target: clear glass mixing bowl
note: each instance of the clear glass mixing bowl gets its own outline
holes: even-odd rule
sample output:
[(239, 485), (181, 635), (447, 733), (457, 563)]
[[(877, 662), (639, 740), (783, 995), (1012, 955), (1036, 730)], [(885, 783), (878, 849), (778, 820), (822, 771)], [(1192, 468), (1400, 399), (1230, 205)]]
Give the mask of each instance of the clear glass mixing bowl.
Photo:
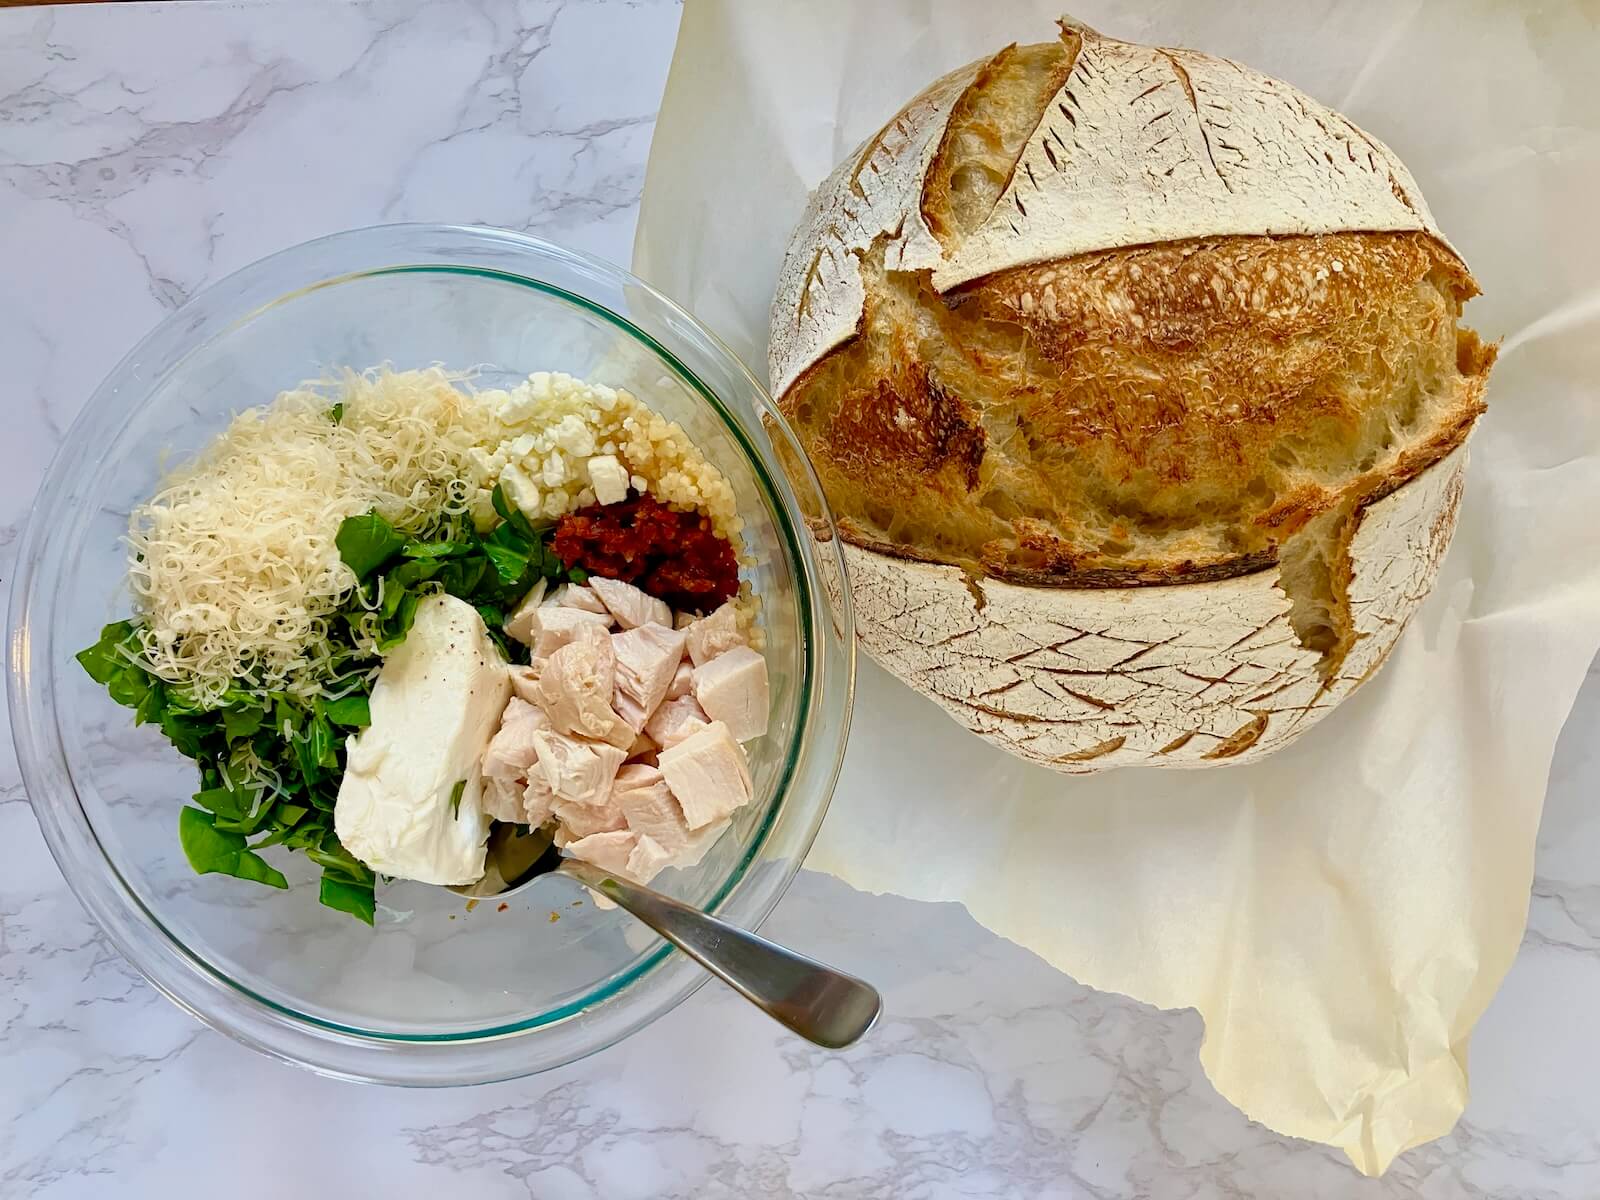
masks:
[(122, 953), (163, 993), (210, 1025), (258, 1049), (333, 1075), (410, 1084), (456, 1084), (511, 1078), (563, 1064), (610, 1044), (663, 1015), (703, 983), (703, 971), (618, 910), (600, 911), (562, 879), (539, 884), (501, 906), (486, 901), (470, 912), (449, 891), (404, 881), (380, 887), (376, 929), (318, 905), (315, 867), (298, 854), (268, 853), (292, 883), (287, 894), (219, 875), (193, 876), (178, 845), (177, 812), (197, 786), (194, 769), (150, 726), (137, 728), (72, 659), (107, 622), (127, 615), (125, 527), (129, 509), (154, 491), (165, 464), (198, 450), (237, 412), (330, 368), (371, 365), (477, 367), (487, 383), (507, 383), (536, 370), (558, 370), (627, 389), (686, 429), (735, 486), (752, 563), (745, 571), (762, 599), (773, 700), (771, 733), (751, 748), (756, 800), (698, 868), (663, 873), (656, 886), (750, 928), (760, 924), (790, 883), (822, 820), (843, 754), (853, 682), (853, 630), (841, 559), (821, 491), (770, 398), (734, 355), (684, 311), (621, 269), (516, 233), (450, 226), (389, 226), (344, 233), (291, 248), (237, 272), (176, 311), (116, 367), (85, 407), (48, 472), (20, 548), (10, 613), (8, 682), (15, 739), (28, 793), (47, 842), (72, 888)]

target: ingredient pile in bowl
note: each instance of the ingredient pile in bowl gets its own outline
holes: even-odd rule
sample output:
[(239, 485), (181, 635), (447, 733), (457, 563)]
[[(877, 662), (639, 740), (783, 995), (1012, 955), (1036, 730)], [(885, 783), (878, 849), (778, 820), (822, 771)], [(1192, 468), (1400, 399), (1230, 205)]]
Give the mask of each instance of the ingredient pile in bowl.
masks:
[(665, 867), (695, 865), (753, 795), (744, 743), (767, 733), (769, 694), (756, 596), (740, 580), (741, 528), (730, 484), (682, 432), (627, 393), (559, 374), (536, 373), (511, 390), (478, 390), (439, 368), (399, 372), (381, 368), (303, 386), (246, 412), (131, 515), (129, 581), (135, 611), (77, 657), (89, 674), (199, 766), (200, 788), (177, 816), (182, 847), (193, 868), (286, 888), (269, 854), (300, 850), (321, 868), (321, 902), (372, 922), (378, 876), (454, 886), (480, 880), (492, 822), (547, 828), (563, 852), (644, 883)]

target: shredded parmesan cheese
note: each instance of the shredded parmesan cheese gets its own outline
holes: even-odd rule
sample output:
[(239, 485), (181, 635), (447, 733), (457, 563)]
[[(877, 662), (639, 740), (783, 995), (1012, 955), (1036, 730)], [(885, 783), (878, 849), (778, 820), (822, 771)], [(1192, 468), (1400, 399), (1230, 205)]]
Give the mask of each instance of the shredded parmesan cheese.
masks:
[[(485, 424), (481, 407), (440, 369), (356, 374), (284, 393), (270, 406), (245, 410), (199, 456), (168, 479), (160, 492), (130, 514), (130, 579), (148, 667), (166, 681), (189, 685), (202, 702), (216, 701), (231, 683), (306, 695), (328, 671), (328, 619), (348, 597), (356, 581), (339, 556), (334, 540), (342, 519), (375, 509), (405, 532), (464, 506), (461, 463)], [(344, 404), (338, 423), (330, 415), (334, 403)]]

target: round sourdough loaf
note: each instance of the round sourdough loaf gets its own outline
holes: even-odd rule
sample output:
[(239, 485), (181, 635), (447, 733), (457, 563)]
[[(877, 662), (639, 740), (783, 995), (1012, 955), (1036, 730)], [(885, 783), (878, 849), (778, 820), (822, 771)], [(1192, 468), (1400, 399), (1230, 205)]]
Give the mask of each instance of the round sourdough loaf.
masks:
[(1466, 449), (1495, 353), (1457, 320), (1476, 287), (1400, 161), (1376, 139), (1291, 87), (1233, 62), (1190, 51), (1129, 44), (1064, 21), (1056, 41), (1006, 49), (932, 83), (819, 187), (788, 249), (773, 306), (769, 365), (774, 394), (808, 451), (840, 521), (863, 645), (878, 661), (1001, 748), (1065, 771), (1129, 764), (1198, 765), (1245, 761), (1288, 743), (1374, 672), (1431, 585), (1454, 525)]

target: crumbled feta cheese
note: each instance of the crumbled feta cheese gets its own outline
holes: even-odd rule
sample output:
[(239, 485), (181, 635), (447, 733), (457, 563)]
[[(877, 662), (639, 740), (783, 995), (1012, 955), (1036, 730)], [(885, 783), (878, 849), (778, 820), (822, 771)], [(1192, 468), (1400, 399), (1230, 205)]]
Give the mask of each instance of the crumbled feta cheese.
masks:
[(517, 464), (511, 464), (504, 467), (499, 476), (499, 481), (511, 503), (524, 512), (539, 512), (542, 501), (539, 486), (525, 474)]
[(603, 454), (591, 458), (588, 463), (588, 471), (595, 498), (602, 504), (618, 503), (626, 498), (630, 483), (629, 474), (613, 454)]

